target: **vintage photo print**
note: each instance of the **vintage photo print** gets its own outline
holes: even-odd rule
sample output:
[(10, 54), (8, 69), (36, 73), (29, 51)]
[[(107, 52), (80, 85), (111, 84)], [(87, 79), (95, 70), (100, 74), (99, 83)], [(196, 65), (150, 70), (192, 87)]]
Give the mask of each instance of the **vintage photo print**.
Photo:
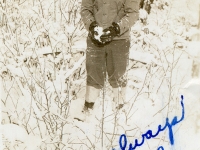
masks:
[(0, 96), (1, 100), (0, 107), (0, 149), (5, 150), (200, 150), (200, 23), (200, 0), (195, 0), (0, 0)]

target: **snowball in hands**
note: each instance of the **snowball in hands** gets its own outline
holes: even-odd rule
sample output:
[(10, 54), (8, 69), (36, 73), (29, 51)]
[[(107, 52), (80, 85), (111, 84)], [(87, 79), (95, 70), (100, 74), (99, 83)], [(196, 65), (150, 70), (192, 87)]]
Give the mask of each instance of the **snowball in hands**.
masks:
[[(103, 34), (110, 34), (106, 32), (107, 33), (103, 32), (103, 28), (98, 26), (94, 28), (94, 31), (98, 34), (94, 35), (94, 38), (100, 42), (102, 42), (100, 38)], [(108, 30), (108, 32), (109, 32), (109, 31)]]
[(94, 30), (97, 34), (94, 35), (94, 38), (100, 42), (101, 42), (101, 38), (100, 40), (101, 35), (103, 35), (103, 28), (98, 26), (94, 28)]

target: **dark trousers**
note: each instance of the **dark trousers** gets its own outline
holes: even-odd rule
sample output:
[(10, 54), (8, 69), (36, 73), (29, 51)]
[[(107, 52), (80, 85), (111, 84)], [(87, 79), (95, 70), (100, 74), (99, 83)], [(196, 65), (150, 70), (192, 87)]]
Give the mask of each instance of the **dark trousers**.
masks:
[(93, 43), (89, 37), (87, 39), (86, 66), (87, 76), (87, 84), (88, 86), (92, 86), (98, 89), (99, 89), (103, 88), (105, 79), (106, 77), (106, 73), (108, 76), (108, 80), (110, 84), (113, 88), (121, 87), (125, 87), (127, 82), (126, 76), (125, 75), (126, 69), (128, 62), (129, 51), (130, 45), (130, 40), (123, 39), (121, 40), (114, 40), (110, 43), (102, 47), (98, 47), (94, 44)]

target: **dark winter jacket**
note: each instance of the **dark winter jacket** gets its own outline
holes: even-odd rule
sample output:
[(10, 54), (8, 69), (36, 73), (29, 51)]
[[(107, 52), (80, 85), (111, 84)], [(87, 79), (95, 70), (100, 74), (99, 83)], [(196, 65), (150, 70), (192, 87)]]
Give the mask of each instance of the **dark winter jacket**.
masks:
[(117, 39), (125, 39), (129, 38), (129, 35), (130, 29), (138, 19), (139, 15), (139, 4), (140, 0), (82, 0), (81, 11), (81, 16), (84, 24), (87, 30), (89, 30), (89, 27), (92, 22), (95, 21), (99, 24), (98, 25), (104, 29), (112, 25), (112, 22), (115, 22), (119, 24), (120, 28), (120, 36), (114, 38)]

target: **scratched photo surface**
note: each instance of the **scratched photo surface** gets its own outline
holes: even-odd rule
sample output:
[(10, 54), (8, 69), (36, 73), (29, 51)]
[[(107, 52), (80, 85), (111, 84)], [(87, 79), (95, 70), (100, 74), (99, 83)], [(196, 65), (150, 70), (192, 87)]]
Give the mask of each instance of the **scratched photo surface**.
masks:
[[(1, 104), (0, 149), (7, 150), (132, 150), (200, 150), (200, 0), (131, 0), (140, 3), (139, 16), (130, 30), (130, 46), (125, 76), (127, 78), (126, 91), (124, 95), (125, 102), (121, 109), (115, 109), (113, 100), (116, 95), (113, 91), (107, 73), (103, 88), (101, 88), (93, 107), (81, 120), (82, 112), (86, 97), (87, 78), (86, 63), (87, 41), (88, 31), (80, 13), (82, 0), (0, 0), (0, 90)], [(109, 0), (106, 2), (113, 2), (120, 3), (126, 0)], [(97, 4), (101, 0), (89, 0)], [(104, 32), (100, 26), (97, 33)], [(91, 94), (95, 95), (95, 90), (90, 90)], [(120, 61), (115, 63), (120, 66)], [(110, 9), (114, 8), (111, 4)], [(125, 46), (120, 48), (124, 50)]]

